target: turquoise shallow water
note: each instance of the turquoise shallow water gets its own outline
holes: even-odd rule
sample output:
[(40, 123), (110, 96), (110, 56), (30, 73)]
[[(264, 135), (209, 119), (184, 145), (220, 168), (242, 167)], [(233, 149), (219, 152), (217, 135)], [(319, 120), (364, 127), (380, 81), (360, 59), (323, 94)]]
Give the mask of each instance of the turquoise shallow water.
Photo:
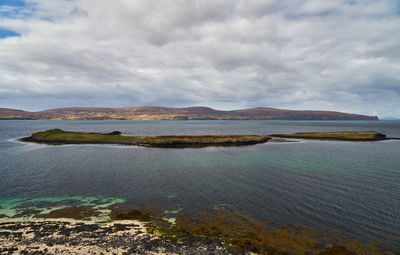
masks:
[(47, 210), (81, 204), (102, 207), (117, 203), (137, 206), (163, 204), (172, 215), (181, 210), (188, 212), (224, 205), (247, 211), (255, 217), (262, 220), (271, 219), (276, 222), (313, 225), (326, 229), (337, 229), (349, 235), (366, 239), (371, 235), (380, 239), (380, 244), (399, 253), (400, 213), (400, 141), (358, 142), (311, 141), (293, 143), (270, 143), (240, 147), (220, 147), (172, 149), (114, 146), (106, 145), (82, 145), (50, 146), (15, 142), (15, 138), (29, 135), (34, 132), (52, 128), (93, 132), (107, 132), (118, 130), (130, 135), (218, 134), (263, 134), (320, 131), (375, 130), (393, 137), (400, 137), (400, 121), (361, 122), (317, 121), (0, 121), (0, 213), (8, 217), (27, 208), (40, 208)]

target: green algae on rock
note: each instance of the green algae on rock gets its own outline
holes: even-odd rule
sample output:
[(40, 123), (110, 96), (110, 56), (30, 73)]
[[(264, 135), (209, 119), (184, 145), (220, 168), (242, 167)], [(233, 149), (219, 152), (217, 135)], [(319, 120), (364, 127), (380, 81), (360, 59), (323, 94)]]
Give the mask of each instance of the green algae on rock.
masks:
[[(90, 246), (95, 250), (100, 248), (113, 249), (129, 249), (125, 247), (143, 248), (142, 253), (149, 253), (156, 248), (164, 254), (249, 254), (249, 253), (282, 255), (297, 254), (333, 255), (368, 254), (374, 255), (389, 254), (373, 243), (366, 243), (356, 239), (350, 239), (337, 233), (324, 232), (313, 228), (300, 225), (273, 224), (255, 219), (250, 215), (227, 206), (221, 206), (212, 210), (196, 211), (190, 214), (180, 213), (176, 216), (176, 222), (173, 224), (163, 219), (163, 211), (162, 206), (152, 206), (133, 208), (126, 207), (122, 205), (109, 205), (110, 222), (95, 223), (88, 220), (93, 216), (98, 215), (99, 211), (96, 207), (86, 206), (76, 206), (53, 210), (51, 212), (38, 214), (35, 218), (40, 220), (17, 222), (8, 222), (0, 223), (0, 242), (7, 243), (6, 247), (10, 248), (21, 245), (28, 244), (49, 249), (55, 244), (60, 248), (70, 249), (71, 245)], [(128, 250), (128, 254), (137, 253), (137, 250)], [(198, 247), (202, 247), (203, 252), (199, 252)], [(15, 234), (9, 231), (15, 229)]]
[(323, 255), (349, 255), (366, 254), (377, 255), (386, 254), (383, 249), (371, 242), (364, 242), (357, 239), (353, 239), (339, 233), (334, 232), (327, 232), (299, 224), (291, 225), (260, 221), (252, 217), (250, 214), (236, 210), (227, 206), (223, 206), (210, 210), (196, 211), (190, 214), (186, 214), (182, 212), (177, 215), (175, 223), (171, 223), (163, 219), (163, 215), (159, 215), (159, 210), (155, 209), (124, 209), (117, 206), (112, 207), (113, 220), (138, 220), (145, 223), (146, 232), (156, 237), (176, 243), (181, 243), (190, 242), (199, 238), (210, 241), (215, 240), (219, 240), (224, 244), (228, 244), (228, 254), (247, 254), (251, 253), (262, 254), (287, 255), (292, 254), (304, 255), (308, 254)]
[(233, 146), (248, 145), (266, 142), (272, 138), (267, 136), (251, 135), (190, 135), (168, 136), (121, 136), (118, 131), (106, 134), (65, 131), (60, 129), (54, 129), (35, 133), (30, 136), (31, 137), (22, 138), (21, 141), (41, 143), (56, 145), (63, 144), (108, 144), (131, 145), (150, 147), (169, 147), (173, 148), (188, 147), (224, 146)]

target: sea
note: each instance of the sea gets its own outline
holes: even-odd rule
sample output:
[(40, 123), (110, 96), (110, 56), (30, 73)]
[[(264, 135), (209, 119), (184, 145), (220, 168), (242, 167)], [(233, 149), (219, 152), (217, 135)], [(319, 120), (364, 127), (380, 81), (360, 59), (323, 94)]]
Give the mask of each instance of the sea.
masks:
[(339, 231), (345, 235), (366, 240), (373, 238), (381, 245), (396, 253), (400, 252), (400, 140), (389, 140), (370, 142), (324, 141), (312, 140), (292, 142), (269, 143), (236, 147), (174, 148), (152, 148), (116, 145), (49, 145), (19, 142), (18, 139), (39, 131), (57, 128), (73, 131), (94, 132), (122, 131), (123, 135), (146, 136), (162, 135), (239, 134), (250, 134), (263, 135), (283, 133), (329, 131), (378, 131), (390, 137), (400, 137), (400, 121), (300, 121), (244, 120), (155, 121), (45, 120), (0, 120), (0, 221), (10, 221), (23, 209), (50, 209), (79, 205), (107, 206), (121, 204), (133, 206), (162, 205), (169, 217), (180, 212), (188, 213), (225, 206), (246, 212), (256, 219), (281, 223), (311, 225), (322, 229)]

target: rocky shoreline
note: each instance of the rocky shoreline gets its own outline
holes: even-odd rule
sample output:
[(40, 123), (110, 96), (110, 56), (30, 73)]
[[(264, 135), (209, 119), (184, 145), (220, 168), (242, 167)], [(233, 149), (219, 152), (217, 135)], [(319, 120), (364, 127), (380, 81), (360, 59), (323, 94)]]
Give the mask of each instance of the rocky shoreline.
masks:
[(53, 210), (47, 213), (26, 209), (12, 217), (3, 217), (0, 222), (0, 255), (11, 254), (137, 254), (254, 254), (291, 255), (348, 255), (369, 254), (373, 255), (392, 254), (371, 243), (364, 243), (359, 240), (331, 235), (298, 225), (291, 226), (287, 225), (271, 227), (266, 223), (255, 220), (245, 213), (241, 213), (228, 207), (223, 207), (210, 211), (200, 211), (192, 215), (178, 214), (173, 223), (169, 222), (156, 207), (141, 210), (135, 209), (124, 209), (116, 204), (105, 209), (110, 210), (108, 219), (100, 220), (99, 209), (84, 207), (69, 207)]
[[(257, 254), (250, 251), (244, 252), (240, 252), (234, 251), (230, 245), (222, 243), (220, 239), (207, 237), (203, 236), (181, 239), (169, 236), (165, 237), (152, 235), (148, 233), (143, 222), (129, 220), (106, 223), (80, 222), (74, 221), (48, 221), (14, 222), (0, 223), (0, 254), (33, 254), (37, 255), (52, 254), (102, 254), (107, 255), (150, 254), (177, 254), (200, 255), (212, 254), (216, 255), (235, 254)], [(316, 252), (310, 253), (316, 255), (357, 255), (343, 247), (337, 246), (329, 246)], [(288, 255), (290, 253), (274, 251), (269, 251), (265, 254), (280, 255)]]
[(221, 243), (218, 239), (202, 238), (201, 237), (176, 241), (173, 237), (164, 238), (150, 235), (142, 223), (138, 221), (117, 221), (103, 224), (86, 222), (62, 221), (39, 221), (37, 222), (16, 222), (0, 223), (0, 254), (113, 254), (232, 254), (228, 246)]

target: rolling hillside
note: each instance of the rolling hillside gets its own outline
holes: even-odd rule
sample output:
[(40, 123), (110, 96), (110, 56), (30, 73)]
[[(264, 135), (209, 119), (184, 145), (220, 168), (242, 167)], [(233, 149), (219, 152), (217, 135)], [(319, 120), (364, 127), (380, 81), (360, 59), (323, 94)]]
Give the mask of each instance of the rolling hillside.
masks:
[(271, 108), (265, 108), (261, 107), (257, 108), (227, 111), (216, 110), (208, 107), (166, 108), (168, 107), (143, 106), (138, 107), (112, 108), (90, 107), (75, 107), (52, 109), (35, 112), (30, 112), (12, 109), (0, 108), (0, 119), (51, 119), (55, 120), (59, 119), (82, 120), (109, 120), (113, 119), (130, 120), (208, 120), (212, 119), (219, 120), (229, 119), (258, 120), (378, 120), (377, 116), (369, 116), (330, 111), (291, 110)]

